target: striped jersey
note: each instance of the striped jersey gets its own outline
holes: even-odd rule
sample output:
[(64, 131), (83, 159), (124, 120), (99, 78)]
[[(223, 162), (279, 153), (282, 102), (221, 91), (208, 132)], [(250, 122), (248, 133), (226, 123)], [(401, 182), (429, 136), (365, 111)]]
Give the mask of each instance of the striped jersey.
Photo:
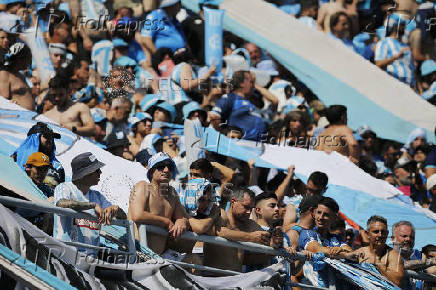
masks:
[[(404, 53), (403, 57), (396, 60), (390, 64), (386, 67), (386, 71), (394, 77), (401, 81), (410, 85), (414, 85), (415, 81), (414, 73), (415, 69), (412, 55), (410, 50)], [(401, 42), (397, 39), (390, 37), (385, 37), (376, 44), (375, 61), (384, 60), (389, 59), (400, 53), (401, 49), (409, 46)]]

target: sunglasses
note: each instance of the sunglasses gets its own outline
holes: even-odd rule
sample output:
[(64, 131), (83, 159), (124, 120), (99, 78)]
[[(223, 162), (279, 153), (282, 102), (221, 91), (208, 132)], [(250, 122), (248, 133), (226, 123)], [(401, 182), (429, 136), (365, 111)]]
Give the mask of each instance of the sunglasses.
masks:
[(162, 162), (155, 166), (156, 169), (160, 171), (163, 171), (166, 167), (170, 170), (168, 171), (173, 171), (174, 169), (174, 165), (170, 162), (165, 161), (163, 162)]

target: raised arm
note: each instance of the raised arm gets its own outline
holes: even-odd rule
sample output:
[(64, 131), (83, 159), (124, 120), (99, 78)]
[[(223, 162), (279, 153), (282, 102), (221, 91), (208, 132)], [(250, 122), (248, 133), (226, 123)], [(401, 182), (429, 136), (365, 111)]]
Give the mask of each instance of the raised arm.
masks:
[(282, 201), (286, 192), (289, 191), (291, 182), (294, 175), (295, 167), (294, 165), (290, 165), (288, 168), (287, 174), (285, 178), (281, 184), (279, 186), (275, 192), (276, 195), (279, 202)]

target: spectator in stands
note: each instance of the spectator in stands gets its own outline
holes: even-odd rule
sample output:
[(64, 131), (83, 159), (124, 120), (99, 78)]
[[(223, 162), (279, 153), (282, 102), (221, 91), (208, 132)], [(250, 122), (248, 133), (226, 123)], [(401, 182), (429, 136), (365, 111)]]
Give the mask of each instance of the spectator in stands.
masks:
[[(314, 195), (318, 196), (322, 196), (327, 189), (328, 180), (328, 176), (324, 173), (319, 171), (314, 171), (316, 172), (312, 172), (308, 179), (307, 185), (305, 186), (303, 194), (299, 194), (293, 197), (289, 197), (285, 196), (283, 200), (285, 204), (287, 204), (285, 216), (284, 221), (284, 228), (286, 229), (294, 223), (298, 221), (300, 212), (299, 214), (298, 208), (301, 201), (304, 196), (310, 196)], [(289, 179), (289, 173), (279, 188), (281, 188), (285, 182)], [(281, 195), (276, 190), (276, 194)]]
[(152, 118), (149, 114), (141, 112), (137, 112), (133, 117), (129, 119), (130, 124), (133, 135), (127, 136), (130, 142), (129, 150), (133, 155), (137, 154), (140, 148), (142, 142), (147, 135), (151, 133), (152, 127)]
[[(405, 270), (422, 270), (432, 266), (436, 266), (436, 259), (427, 259), (426, 256), (421, 253), (421, 251), (414, 249), (415, 239), (415, 229), (412, 223), (408, 221), (399, 221), (392, 226), (392, 235), (391, 237), (394, 249), (399, 253), (403, 260)], [(422, 288), (422, 281), (416, 281), (410, 280), (409, 283), (415, 284), (418, 288)], [(421, 284), (421, 287), (418, 286)]]
[(406, 158), (410, 160), (412, 160), (415, 153), (416, 148), (427, 143), (427, 134), (425, 129), (423, 128), (415, 128), (409, 135), (409, 136), (404, 145), (401, 149), (402, 153), (402, 158)]
[(310, 27), (316, 29), (318, 29), (317, 20), (318, 14), (319, 4), (317, 0), (307, 0), (301, 2), (301, 10), (300, 15), (298, 19), (305, 24)]
[[(337, 258), (349, 258), (351, 259), (355, 256), (351, 253), (352, 249), (343, 241), (341, 237), (330, 234), (330, 227), (337, 217), (339, 206), (332, 198), (326, 197), (321, 197), (313, 214), (315, 223), (315, 227), (311, 230), (303, 230), (300, 234), (298, 242), (298, 250), (306, 250), (313, 253), (317, 253), (321, 252), (328, 257)], [(311, 281), (312, 283), (316, 282), (317, 286), (328, 287), (329, 283), (325, 271), (321, 270), (318, 273), (318, 281)]]
[(373, 264), (380, 273), (399, 287), (401, 285), (404, 275), (404, 265), (403, 261), (400, 257), (400, 254), (395, 250), (386, 245), (386, 241), (389, 233), (387, 226), (387, 220), (380, 216), (375, 215), (370, 217), (367, 222), (367, 228), (366, 232), (369, 239), (369, 246), (363, 247), (355, 251), (359, 259), (359, 263), (368, 263)]
[(49, 94), (53, 96), (56, 104), (54, 108), (44, 114), (48, 118), (77, 134), (83, 136), (93, 136), (95, 133), (95, 125), (88, 106), (80, 102), (74, 103), (70, 98), (71, 87), (69, 89), (69, 82), (67, 78), (61, 74), (58, 74), (49, 81)]
[(106, 147), (107, 151), (111, 152), (113, 155), (124, 158), (124, 159), (132, 161), (134, 158), (133, 154), (129, 151), (129, 147), (130, 143), (128, 139), (125, 134), (121, 131), (117, 132), (112, 132), (107, 138), (106, 143)]
[(255, 197), (255, 213), (257, 218), (256, 221), (264, 230), (268, 230), (273, 227), (274, 223), (280, 221), (279, 210), (277, 198), (276, 194), (272, 192), (263, 192)]
[(339, 12), (343, 12), (347, 14), (351, 21), (350, 25), (352, 34), (353, 35), (357, 33), (359, 28), (359, 24), (358, 18), (359, 16), (357, 12), (357, 1), (337, 0), (322, 4), (318, 12), (318, 17), (317, 21), (319, 29), (327, 33), (331, 33), (331, 21), (332, 15)]
[(64, 170), (59, 162), (55, 157), (56, 147), (53, 139), (60, 139), (60, 134), (54, 132), (50, 129), (46, 123), (41, 122), (37, 122), (27, 133), (27, 137), (20, 145), (11, 156), (18, 165), (18, 166), (24, 170), (24, 166), (28, 158), (32, 153), (37, 152), (41, 152), (48, 156), (49, 156), (50, 162), (55, 171), (57, 171), (60, 180), (64, 182), (65, 176)]
[(436, 105), (436, 97), (435, 99), (436, 93), (436, 62), (433, 60), (425, 60), (421, 65), (421, 78), (422, 76), (421, 86), (422, 90), (421, 95), (424, 99), (428, 101), (434, 105)]
[(238, 71), (233, 74), (232, 83), (233, 88), (232, 93), (225, 95), (217, 102), (215, 107), (209, 112), (210, 116), (208, 117), (212, 120), (212, 125), (217, 129), (219, 124), (225, 121), (230, 125), (238, 126), (243, 129), (244, 133), (243, 139), (252, 140), (260, 140), (261, 134), (266, 131), (266, 126), (257, 108), (250, 102), (249, 98), (253, 92), (254, 84), (251, 74), (247, 71)]
[[(112, 205), (100, 192), (90, 189), (91, 186), (97, 185), (100, 179), (101, 169), (105, 164), (97, 160), (95, 156), (89, 152), (77, 155), (71, 162), (72, 174), (72, 181), (59, 184), (55, 189), (54, 194), (54, 199), (56, 206), (80, 211), (89, 210), (88, 212), (97, 216), (98, 220), (97, 222), (84, 219), (74, 219), (70, 217), (55, 215), (53, 236), (58, 239), (69, 241), (85, 243), (95, 246), (99, 246), (99, 232), (101, 222), (108, 226), (114, 217), (117, 218), (125, 219), (126, 215), (121, 208), (116, 205)], [(93, 249), (89, 249), (79, 248), (80, 251), (84, 251), (88, 254), (94, 254), (97, 252)]]
[(48, 156), (41, 152), (35, 152), (30, 155), (27, 160), (25, 165), (25, 169), (26, 173), (32, 180), (37, 187), (47, 196), (49, 201), (53, 201), (53, 197), (54, 193), (53, 190), (44, 183), (44, 180), (50, 167), (51, 167), (50, 160)]
[(331, 15), (330, 20), (330, 31), (329, 36), (335, 39), (342, 41), (343, 44), (352, 49), (354, 49), (353, 44), (350, 38), (350, 21), (346, 13), (341, 11)]
[(330, 233), (337, 236), (341, 237), (341, 239), (345, 241), (345, 237), (346, 229), (345, 221), (339, 217), (337, 217), (335, 221), (331, 224), (330, 229)]
[(214, 168), (210, 161), (205, 158), (201, 158), (191, 163), (190, 168), (190, 177), (191, 179), (202, 178), (209, 180), (211, 179)]
[[(128, 214), (129, 218), (138, 224), (149, 224), (162, 227), (168, 230), (169, 236), (175, 238), (179, 238), (183, 233), (189, 229), (189, 216), (182, 205), (175, 189), (167, 184), (175, 174), (176, 166), (173, 160), (166, 153), (158, 153), (149, 159), (147, 176), (151, 183), (143, 181), (138, 182), (134, 187), (130, 195), (129, 210)], [(156, 253), (161, 254), (167, 249), (167, 237), (147, 233), (147, 245)]]
[[(248, 189), (234, 188), (232, 191), (232, 195), (230, 207), (228, 211), (221, 210), (221, 220), (216, 229), (216, 235), (226, 238), (232, 241), (248, 241), (277, 247), (282, 245), (283, 239), (281, 232), (273, 231), (276, 235), (271, 238), (271, 234), (263, 229), (255, 222), (249, 218), (254, 205), (254, 193)], [(238, 249), (208, 244), (204, 244), (205, 257), (204, 261), (205, 265), (223, 269), (227, 269), (237, 271), (241, 271), (244, 258), (244, 255), (247, 259), (248, 254), (238, 255)], [(271, 257), (264, 255), (258, 255), (256, 259), (252, 259), (253, 264), (266, 264)]]
[(393, 14), (389, 16), (387, 23), (387, 36), (379, 41), (376, 46), (374, 61), (377, 66), (386, 71), (394, 77), (403, 82), (413, 87), (415, 84), (415, 69), (411, 52), (409, 46), (401, 41), (401, 39), (404, 34), (406, 24), (406, 20), (401, 17), (401, 15)]
[(32, 55), (30, 49), (26, 44), (21, 42), (13, 44), (10, 48), (0, 71), (0, 95), (6, 98), (28, 110), (35, 111), (35, 101), (32, 97), (31, 90), (28, 85), (26, 80), (20, 71), (27, 70), (31, 64), (32, 60)]
[(249, 42), (244, 45), (244, 47), (248, 52), (250, 56), (250, 63), (252, 67), (256, 67), (258, 63), (262, 60), (262, 54), (261, 50), (256, 44)]
[(127, 136), (130, 132), (130, 126), (128, 122), (128, 118), (130, 113), (132, 109), (132, 102), (125, 96), (120, 96), (112, 100), (111, 107), (107, 112), (106, 116), (108, 121), (106, 125), (106, 137), (113, 132), (117, 132), (122, 131)]
[(61, 69), (62, 65), (66, 60), (66, 45), (63, 43), (50, 43), (48, 49), (49, 47), (49, 50), (51, 61), (55, 70), (55, 71), (59, 71)]
[(330, 124), (318, 137), (316, 149), (328, 152), (336, 151), (337, 152), (348, 157), (354, 163), (358, 163), (359, 155), (358, 144), (354, 137), (351, 129), (347, 125), (347, 108), (342, 105), (332, 105), (327, 110), (327, 118)]
[(107, 120), (106, 115), (106, 111), (102, 109), (98, 108), (92, 108), (90, 111), (95, 124), (95, 128), (96, 130), (94, 136), (91, 136), (92, 141), (93, 140), (101, 147), (103, 146), (104, 140), (106, 136), (106, 124)]
[(429, 207), (430, 210), (436, 213), (436, 173), (434, 173), (434, 174), (427, 178), (427, 190), (431, 193), (432, 197), (432, 201)]
[[(436, 247), (435, 245), (431, 245), (429, 244), (422, 248), (422, 254), (425, 255), (425, 256), (427, 260), (431, 259), (433, 262), (436, 261)], [(432, 266), (426, 269), (426, 273), (434, 275), (436, 274), (436, 266)]]
[(147, 15), (146, 19), (149, 23), (153, 23), (152, 27), (144, 26), (141, 32), (141, 38), (140, 42), (141, 46), (151, 54), (155, 53), (157, 49), (164, 47), (169, 48), (174, 52), (178, 49), (185, 47), (185, 37), (180, 23), (176, 18), (177, 13), (181, 10), (181, 5), (180, 0), (162, 0), (158, 9), (153, 11)]

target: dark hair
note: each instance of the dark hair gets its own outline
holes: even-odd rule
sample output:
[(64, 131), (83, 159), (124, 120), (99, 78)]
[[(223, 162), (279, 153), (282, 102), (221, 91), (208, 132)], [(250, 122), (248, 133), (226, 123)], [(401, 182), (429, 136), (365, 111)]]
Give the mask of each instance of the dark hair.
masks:
[(317, 7), (319, 6), (319, 2), (316, 0), (302, 0), (304, 1), (300, 1), (301, 5), (301, 11), (302, 11), (310, 9), (315, 6)]
[(168, 55), (172, 60), (173, 56), (173, 53), (171, 49), (170, 48), (162, 47), (158, 49), (157, 49), (155, 53), (153, 54), (151, 58), (152, 63), (152, 67), (159, 75), (159, 70), (158, 68), (159, 64), (163, 61), (166, 55)]
[(322, 197), (319, 195), (307, 195), (309, 196), (304, 196), (299, 205), (300, 216), (302, 214), (303, 214), (309, 210), (317, 207), (318, 204)]
[(49, 17), (49, 22), (50, 20), (49, 27), (49, 35), (51, 38), (54, 34), (54, 29), (58, 27), (64, 23), (68, 25), (69, 27), (71, 24), (71, 20), (70, 20), (68, 15), (66, 12), (59, 10), (55, 10), (55, 12), (50, 15), (54, 15), (57, 17)]
[(204, 158), (201, 158), (191, 163), (190, 168), (190, 169), (201, 170), (203, 173), (208, 174), (213, 172), (213, 167), (210, 161)]
[(310, 180), (316, 186), (320, 188), (325, 189), (328, 183), (328, 177), (326, 173), (318, 171), (312, 172), (308, 179), (308, 181)]
[(338, 217), (339, 218), (336, 218), (334, 222), (330, 225), (330, 230), (332, 231), (343, 228), (345, 229), (346, 225), (345, 226), (345, 221), (342, 219)]
[(273, 198), (277, 200), (277, 196), (274, 192), (266, 191), (261, 193), (256, 196), (255, 197), (255, 204), (257, 205), (260, 201)]
[(240, 88), (241, 84), (245, 81), (245, 75), (246, 73), (250, 73), (249, 71), (245, 71), (241, 70), (242, 71), (236, 71), (233, 75), (231, 80), (230, 83), (232, 87), (231, 88), (232, 91), (236, 89)]
[(367, 228), (369, 228), (371, 224), (376, 222), (380, 222), (386, 225), (387, 227), (387, 222), (386, 218), (383, 217), (378, 215), (374, 215), (370, 217), (367, 222)]
[(358, 167), (362, 169), (364, 171), (372, 176), (376, 176), (377, 172), (377, 168), (376, 163), (371, 160), (367, 157), (365, 156), (361, 156), (359, 161), (358, 163)]
[(340, 17), (340, 16), (344, 16), (348, 19), (346, 20), (349, 21), (349, 17), (348, 16), (345, 12), (341, 11), (335, 13), (331, 16), (330, 17), (330, 30), (333, 31), (333, 28), (338, 24)]
[(62, 88), (68, 88), (69, 80), (63, 73), (57, 73), (49, 82), (49, 88), (55, 89)]
[(336, 201), (332, 198), (323, 196), (318, 203), (318, 205), (322, 205), (329, 208), (330, 209), (335, 213), (338, 213), (339, 211), (339, 206)]
[(341, 105), (332, 105), (328, 107), (326, 114), (326, 116), (330, 124), (336, 124), (340, 122), (343, 115), (347, 113), (347, 109), (345, 106)]
[(431, 148), (428, 144), (424, 144), (419, 146), (415, 149), (415, 154), (418, 151), (422, 151), (423, 153), (427, 155), (428, 154), (430, 153), (431, 149)]
[(255, 193), (249, 189), (247, 188), (238, 187), (232, 189), (232, 193), (231, 197), (237, 200), (237, 201), (241, 201), (244, 197), (245, 194), (247, 194), (251, 197), (249, 198), (254, 201), (255, 199)]

